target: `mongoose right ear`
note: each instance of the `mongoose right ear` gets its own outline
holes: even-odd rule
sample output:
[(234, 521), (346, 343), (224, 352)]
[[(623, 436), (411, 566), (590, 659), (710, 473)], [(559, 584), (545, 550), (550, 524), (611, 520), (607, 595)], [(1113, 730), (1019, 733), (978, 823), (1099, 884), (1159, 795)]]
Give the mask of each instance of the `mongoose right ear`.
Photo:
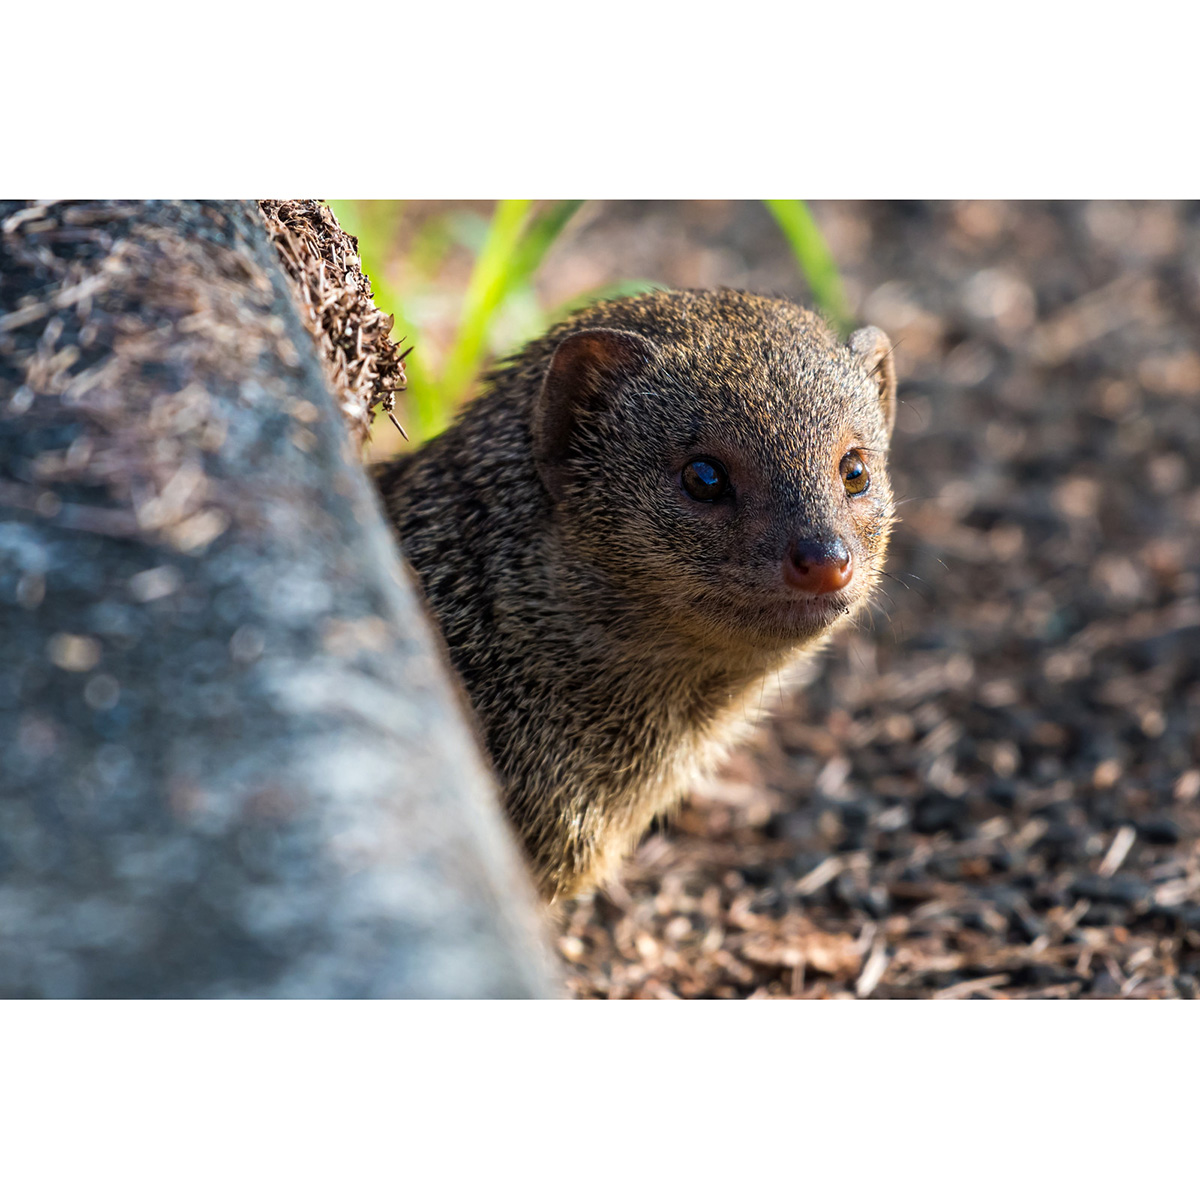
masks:
[(886, 334), (875, 326), (868, 326), (858, 330), (850, 337), (849, 346), (852, 353), (861, 360), (867, 372), (878, 380), (880, 406), (883, 411), (885, 427), (890, 437), (895, 422), (897, 384), (892, 345)]
[(598, 408), (619, 382), (649, 358), (650, 344), (641, 335), (612, 329), (586, 329), (567, 335), (555, 350), (532, 414), (533, 457), (540, 476), (553, 499), (561, 500), (565, 484), (564, 467), (571, 432), (579, 415)]

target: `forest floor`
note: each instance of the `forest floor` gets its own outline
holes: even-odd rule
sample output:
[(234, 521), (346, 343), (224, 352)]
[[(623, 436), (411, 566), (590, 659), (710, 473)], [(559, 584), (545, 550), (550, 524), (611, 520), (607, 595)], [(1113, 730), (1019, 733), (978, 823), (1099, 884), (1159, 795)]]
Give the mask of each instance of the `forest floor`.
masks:
[[(885, 594), (861, 627), (837, 637), (808, 688), (789, 698), (720, 775), (645, 839), (614, 885), (564, 907), (558, 943), (571, 992), (582, 997), (1194, 997), (1200, 989), (1200, 254), (1200, 208), (1189, 204), (824, 203), (814, 206), (863, 320), (883, 327), (897, 344), (901, 408), (890, 462), (900, 509)], [(731, 285), (804, 297), (806, 291), (768, 214), (754, 203), (601, 203), (547, 261), (544, 287), (564, 294), (630, 275), (678, 286)]]

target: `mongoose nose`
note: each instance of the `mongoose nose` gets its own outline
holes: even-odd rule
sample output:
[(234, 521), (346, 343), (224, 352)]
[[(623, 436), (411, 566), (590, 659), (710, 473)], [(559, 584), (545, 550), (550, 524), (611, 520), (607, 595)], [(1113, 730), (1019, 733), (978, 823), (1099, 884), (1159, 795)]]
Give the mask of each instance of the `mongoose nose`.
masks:
[(808, 540), (793, 542), (784, 557), (783, 576), (788, 586), (799, 592), (814, 596), (837, 591), (845, 587), (852, 577), (853, 569), (850, 552), (839, 537), (826, 541)]

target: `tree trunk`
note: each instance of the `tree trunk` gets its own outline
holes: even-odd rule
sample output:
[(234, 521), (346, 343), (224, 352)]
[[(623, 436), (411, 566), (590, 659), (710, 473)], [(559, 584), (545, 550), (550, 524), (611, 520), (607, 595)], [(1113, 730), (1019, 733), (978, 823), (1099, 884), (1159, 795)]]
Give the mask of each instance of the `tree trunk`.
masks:
[(531, 996), (553, 989), (537, 908), (458, 698), (363, 471), (255, 207), (240, 203), (70, 203), (26, 206), (0, 203), (0, 995), (11, 996)]

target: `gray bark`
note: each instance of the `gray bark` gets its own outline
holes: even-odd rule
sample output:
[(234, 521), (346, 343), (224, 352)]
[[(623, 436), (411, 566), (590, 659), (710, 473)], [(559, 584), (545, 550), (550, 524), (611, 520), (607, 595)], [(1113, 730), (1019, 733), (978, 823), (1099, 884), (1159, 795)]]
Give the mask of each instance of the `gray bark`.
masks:
[(243, 203), (31, 204), (0, 203), (0, 996), (533, 996), (553, 990), (537, 909), (473, 737), (368, 481), (357, 461), (256, 210)]

